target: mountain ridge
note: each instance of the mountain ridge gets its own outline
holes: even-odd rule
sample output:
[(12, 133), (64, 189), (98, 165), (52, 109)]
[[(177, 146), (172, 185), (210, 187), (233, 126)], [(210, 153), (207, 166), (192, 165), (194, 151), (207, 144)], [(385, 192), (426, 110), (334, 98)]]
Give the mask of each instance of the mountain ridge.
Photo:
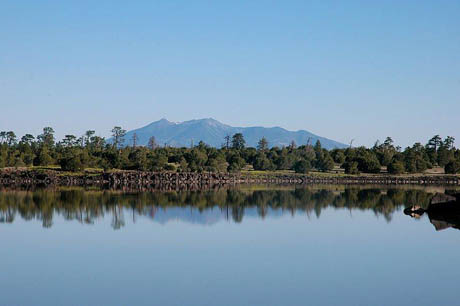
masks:
[(182, 122), (172, 122), (164, 118), (139, 128), (128, 131), (125, 137), (125, 145), (131, 145), (133, 134), (136, 133), (138, 145), (147, 146), (150, 136), (154, 136), (158, 145), (166, 145), (176, 147), (189, 147), (192, 143), (195, 145), (202, 141), (211, 146), (216, 147), (221, 147), (224, 141), (224, 137), (228, 135), (232, 136), (236, 133), (242, 133), (246, 141), (246, 145), (250, 147), (256, 147), (258, 141), (264, 136), (267, 140), (270, 147), (279, 146), (277, 147), (288, 146), (293, 140), (298, 145), (306, 144), (309, 140), (313, 145), (319, 139), (324, 148), (329, 149), (346, 147), (346, 144), (317, 135), (305, 130), (290, 131), (279, 126), (273, 127), (254, 126), (252, 127), (234, 127), (220, 122), (212, 118), (194, 119)]

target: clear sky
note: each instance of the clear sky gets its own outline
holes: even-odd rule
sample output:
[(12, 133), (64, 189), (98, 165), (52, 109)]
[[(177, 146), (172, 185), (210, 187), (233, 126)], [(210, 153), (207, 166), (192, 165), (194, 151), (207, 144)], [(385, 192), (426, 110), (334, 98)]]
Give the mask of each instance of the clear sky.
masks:
[(371, 145), (377, 140), (391, 135), (398, 145), (405, 146), (417, 141), (424, 142), (433, 134), (452, 135), (460, 142), (460, 1), (197, 1), (3, 1), (0, 5), (0, 130), (13, 130), (20, 136), (26, 133), (38, 134), (44, 126), (53, 126), (59, 138), (66, 134), (80, 134), (89, 129), (94, 129), (102, 136), (108, 136), (113, 125), (134, 129), (164, 117), (172, 121), (180, 121), (209, 117), (234, 126), (280, 126), (292, 130), (304, 129), (346, 143), (355, 138), (355, 144)]

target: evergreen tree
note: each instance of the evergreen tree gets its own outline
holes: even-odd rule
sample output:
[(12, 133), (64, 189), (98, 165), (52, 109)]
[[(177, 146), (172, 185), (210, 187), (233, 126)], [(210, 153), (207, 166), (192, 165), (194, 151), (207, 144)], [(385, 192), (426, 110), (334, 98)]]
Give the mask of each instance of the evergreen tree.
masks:
[(264, 137), (262, 137), (259, 141), (257, 147), (258, 150), (264, 152), (266, 152), (268, 149), (268, 142), (266, 138)]
[(156, 142), (156, 140), (154, 136), (151, 136), (148, 141), (148, 148), (151, 150), (153, 150), (157, 148), (158, 146)]
[(43, 145), (39, 150), (38, 154), (34, 162), (34, 165), (41, 166), (47, 166), (52, 164), (53, 160), (49, 153), (49, 150), (47, 145)]
[(116, 126), (111, 130), (113, 139), (113, 144), (114, 148), (119, 148), (123, 145), (124, 141), (124, 138), (126, 134), (126, 130), (125, 130), (118, 126)]
[(309, 161), (304, 159), (299, 159), (301, 160), (296, 161), (293, 166), (293, 170), (297, 173), (307, 174), (311, 169), (311, 165)]
[(240, 150), (244, 149), (245, 145), (245, 141), (242, 133), (237, 133), (233, 135), (232, 140), (232, 147), (233, 149)]
[(402, 161), (396, 160), (394, 160), (389, 164), (387, 169), (390, 174), (400, 174), (404, 173), (405, 169), (404, 163)]
[(455, 174), (460, 173), (460, 161), (458, 160), (452, 160), (446, 164), (445, 167), (445, 173), (450, 174)]
[(43, 145), (48, 147), (49, 148), (53, 147), (54, 143), (55, 143), (54, 132), (53, 128), (49, 127), (45, 127), (43, 130), (43, 133), (37, 136), (38, 141)]

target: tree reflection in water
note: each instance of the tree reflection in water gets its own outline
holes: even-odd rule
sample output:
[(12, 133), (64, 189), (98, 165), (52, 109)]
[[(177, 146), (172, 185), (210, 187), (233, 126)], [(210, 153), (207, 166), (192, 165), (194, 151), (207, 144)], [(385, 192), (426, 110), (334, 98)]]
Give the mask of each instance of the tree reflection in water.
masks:
[(107, 213), (112, 219), (111, 225), (115, 229), (119, 229), (126, 225), (125, 215), (131, 215), (134, 223), (137, 216), (144, 216), (155, 219), (158, 210), (179, 208), (186, 212), (198, 214), (208, 211), (218, 211), (220, 218), (230, 219), (236, 222), (242, 222), (246, 211), (250, 211), (263, 219), (271, 214), (288, 213), (293, 215), (301, 213), (309, 215), (314, 213), (318, 218), (324, 208), (371, 210), (377, 215), (382, 215), (387, 221), (391, 220), (392, 213), (404, 206), (418, 205), (426, 208), (435, 193), (420, 189), (387, 189), (351, 187), (347, 188), (319, 189), (315, 188), (241, 189), (228, 189), (197, 191), (163, 192), (125, 192), (106, 190), (65, 189), (24, 191), (5, 190), (0, 191), (0, 223), (12, 223), (19, 216), (24, 220), (41, 220), (44, 227), (51, 227), (53, 223), (53, 216), (57, 215), (67, 220), (76, 220), (83, 224), (93, 224), (95, 220), (104, 218)]

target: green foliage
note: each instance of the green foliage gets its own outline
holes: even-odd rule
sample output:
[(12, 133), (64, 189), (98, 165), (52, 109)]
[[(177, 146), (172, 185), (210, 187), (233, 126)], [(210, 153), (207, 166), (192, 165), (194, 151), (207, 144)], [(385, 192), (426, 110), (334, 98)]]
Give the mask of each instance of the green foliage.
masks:
[(188, 171), (188, 164), (185, 158), (183, 156), (180, 160), (179, 166), (178, 170), (182, 172), (184, 172)]
[(398, 174), (406, 171), (410, 173), (420, 173), (436, 164), (445, 166), (446, 171), (453, 172), (456, 168), (455, 160), (460, 160), (460, 151), (454, 147), (454, 137), (447, 137), (443, 140), (438, 136), (433, 137), (425, 146), (417, 143), (403, 151), (398, 147), (393, 147), (393, 141), (389, 136), (382, 144), (378, 142), (370, 149), (364, 147), (327, 150), (322, 147), (319, 141), (313, 146), (309, 143), (298, 146), (294, 143), (285, 148), (268, 147), (268, 141), (263, 137), (259, 142), (257, 148), (245, 147), (245, 140), (241, 133), (225, 137), (222, 149), (213, 148), (201, 141), (192, 148), (159, 147), (151, 136), (148, 147), (134, 145), (130, 146), (123, 146), (126, 131), (120, 127), (115, 127), (112, 131), (114, 141), (108, 145), (104, 138), (95, 136), (95, 131), (89, 129), (83, 136), (67, 135), (60, 142), (55, 142), (53, 129), (48, 127), (35, 139), (33, 135), (27, 134), (20, 138), (19, 143), (14, 132), (0, 132), (0, 167), (45, 166), (59, 164), (63, 170), (79, 171), (87, 167), (95, 168), (152, 171), (207, 171), (214, 172), (239, 171), (251, 164), (255, 170), (265, 171), (280, 170), (293, 170), (299, 173), (306, 173), (313, 169), (326, 172), (333, 170), (335, 163), (341, 164), (347, 174), (368, 173), (380, 173), (382, 165), (387, 166), (389, 173)]
[(176, 167), (172, 164), (167, 164), (164, 166), (164, 170), (169, 171), (176, 171)]
[(263, 138), (259, 140), (257, 147), (258, 150), (264, 152), (266, 152), (268, 149), (268, 142), (266, 138), (264, 136)]
[(406, 171), (410, 173), (420, 173), (431, 167), (427, 153), (425, 148), (419, 143), (415, 143), (412, 147), (408, 147), (403, 153)]
[(38, 154), (34, 162), (34, 165), (41, 166), (47, 166), (52, 164), (53, 162), (53, 160), (49, 153), (49, 150), (47, 145), (44, 145), (39, 149)]
[(397, 153), (397, 149), (393, 145), (393, 140), (391, 137), (387, 137), (383, 143), (381, 144), (377, 141), (372, 150), (376, 155), (379, 162), (381, 166), (387, 166), (392, 162), (393, 158)]
[(144, 148), (137, 148), (130, 154), (129, 158), (133, 166), (133, 169), (138, 170), (148, 170), (148, 165), (147, 150)]
[(238, 153), (232, 152), (227, 157), (227, 162), (229, 163), (228, 170), (228, 171), (232, 172), (236, 172), (241, 170), (244, 167), (246, 163), (245, 161)]
[(243, 136), (241, 133), (237, 133), (233, 135), (232, 140), (232, 147), (233, 149), (240, 150), (244, 149), (245, 145), (245, 141)]
[(113, 144), (114, 148), (118, 148), (121, 147), (124, 142), (124, 138), (126, 134), (126, 130), (125, 130), (118, 126), (116, 126), (111, 130), (113, 139)]
[(152, 154), (151, 154), (149, 159), (148, 170), (153, 171), (160, 171), (165, 168), (166, 164), (167, 166), (168, 159), (166, 155), (161, 152), (156, 152)]
[(309, 161), (304, 159), (297, 160), (294, 164), (293, 168), (296, 173), (298, 173), (307, 174), (311, 169), (311, 165)]
[(297, 158), (296, 154), (294, 154), (294, 149), (291, 147), (290, 149), (286, 148), (281, 149), (278, 153), (274, 160), (275, 165), (278, 170), (285, 170), (292, 169), (296, 158)]
[(25, 164), (23, 154), (18, 154), (20, 155), (16, 155), (14, 161), (14, 166), (17, 167), (22, 167), (26, 166), (26, 162)]
[(345, 162), (346, 158), (346, 157), (343, 150), (337, 149), (335, 149), (331, 151), (331, 155), (335, 163), (339, 164), (343, 164)]
[(37, 136), (39, 143), (50, 148), (54, 145), (55, 141), (53, 128), (49, 127), (45, 127), (43, 130), (43, 133)]
[(201, 148), (197, 147), (185, 153), (185, 157), (191, 171), (196, 171), (201, 172), (205, 170), (205, 167), (208, 160), (208, 157), (206, 153), (205, 148)]
[(360, 147), (352, 150), (347, 148), (347, 155), (346, 161), (343, 166), (347, 174), (356, 174), (360, 172), (371, 173), (379, 173), (381, 169), (381, 166), (378, 159), (376, 154), (371, 150), (364, 147)]
[(328, 151), (324, 150), (317, 161), (317, 169), (321, 171), (329, 171), (333, 169), (335, 165), (334, 161), (328, 152)]
[(260, 152), (256, 157), (254, 161), (253, 166), (255, 170), (273, 170), (275, 169), (275, 165), (274, 164), (271, 160), (267, 158), (266, 154), (262, 152)]
[(214, 152), (209, 156), (206, 169), (207, 171), (216, 172), (226, 172), (228, 167), (228, 164), (223, 154), (215, 152)]
[(358, 166), (358, 162), (354, 161), (348, 161), (344, 163), (342, 167), (344, 168), (346, 174), (359, 174), (360, 172)]
[(314, 150), (316, 154), (320, 154), (322, 152), (322, 148), (321, 143), (318, 139), (316, 143), (315, 142)]
[(372, 173), (379, 173), (381, 169), (381, 166), (376, 156), (371, 154), (367, 154), (362, 157), (358, 159), (358, 168), (361, 172)]
[(449, 148), (447, 145), (443, 144), (441, 144), (437, 153), (437, 162), (439, 166), (443, 167), (449, 163), (450, 161), (454, 159), (454, 154), (453, 150), (449, 149)]
[(7, 152), (7, 147), (5, 146), (0, 146), (0, 168), (6, 167), (7, 165), (7, 161), (8, 157)]
[(403, 162), (398, 160), (393, 160), (387, 167), (388, 172), (391, 174), (401, 174), (405, 172), (405, 166)]
[(455, 174), (460, 173), (460, 160), (452, 160), (446, 164), (445, 167), (445, 173), (450, 174)]
[(64, 152), (62, 156), (59, 160), (59, 166), (60, 164), (62, 170), (67, 171), (79, 171), (84, 170), (87, 165), (87, 159), (85, 155), (81, 150), (77, 149), (69, 149)]

